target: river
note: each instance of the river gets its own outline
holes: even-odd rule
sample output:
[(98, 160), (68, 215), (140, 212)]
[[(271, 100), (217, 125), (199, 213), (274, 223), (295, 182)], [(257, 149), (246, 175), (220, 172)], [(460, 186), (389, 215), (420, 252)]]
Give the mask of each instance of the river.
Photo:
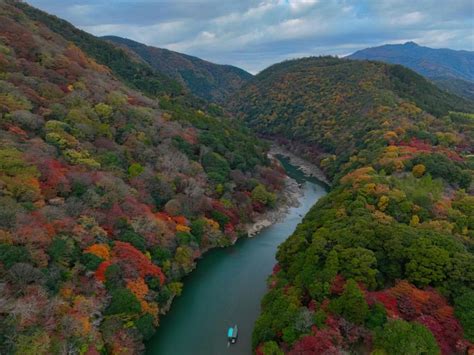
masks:
[[(265, 229), (254, 237), (241, 239), (234, 245), (227, 248), (211, 250), (199, 261), (196, 269), (184, 279), (184, 288), (181, 296), (175, 299), (168, 314), (161, 319), (161, 323), (154, 337), (146, 344), (147, 354), (160, 355), (206, 355), (251, 354), (251, 338), (253, 325), (260, 312), (260, 302), (267, 289), (266, 282), (276, 261), (275, 256), (277, 248), (293, 231), (302, 218), (320, 197), (325, 195), (325, 188), (315, 180), (306, 177), (283, 157), (281, 160), (288, 174), (302, 184), (303, 194), (299, 199), (300, 205), (290, 209), (283, 220)], [(226, 335), (228, 327), (236, 324), (239, 328), (239, 337), (237, 343), (228, 347)]]

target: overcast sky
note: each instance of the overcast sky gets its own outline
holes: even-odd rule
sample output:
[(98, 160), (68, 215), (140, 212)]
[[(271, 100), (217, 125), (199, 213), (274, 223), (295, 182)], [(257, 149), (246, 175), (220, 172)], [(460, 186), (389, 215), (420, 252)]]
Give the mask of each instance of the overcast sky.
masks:
[(28, 0), (30, 4), (68, 20), (76, 26), (96, 35), (116, 35), (133, 39), (146, 44), (169, 49), (193, 55), (218, 63), (235, 65), (255, 73), (274, 63), (290, 58), (327, 54), (343, 56), (363, 48), (389, 43), (401, 43), (409, 41), (436, 48), (443, 47), (458, 49), (474, 50), (474, 0), (255, 0), (165, 0)]

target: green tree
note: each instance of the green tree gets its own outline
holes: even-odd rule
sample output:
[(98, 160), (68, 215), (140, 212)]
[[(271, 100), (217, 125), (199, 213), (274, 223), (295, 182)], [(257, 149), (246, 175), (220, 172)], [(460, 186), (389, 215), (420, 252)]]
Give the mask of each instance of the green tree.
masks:
[(474, 342), (474, 291), (469, 291), (455, 299), (455, 315), (460, 321), (464, 329), (464, 333), (466, 338), (472, 342)]
[(203, 219), (196, 219), (198, 220), (194, 220), (191, 224), (191, 232), (194, 236), (199, 243), (204, 235), (205, 231), (205, 229), (207, 224), (205, 220)]
[(349, 248), (341, 250), (338, 254), (342, 275), (347, 278), (351, 278), (359, 282), (362, 282), (370, 288), (374, 288), (376, 285), (376, 279), (377, 269), (375, 268), (377, 264), (377, 259), (373, 251), (359, 247), (354, 248)]
[(129, 289), (125, 288), (117, 288), (111, 292), (112, 297), (111, 301), (105, 312), (107, 315), (120, 314), (128, 314), (139, 313), (141, 310), (141, 306), (139, 301), (133, 293)]
[(51, 341), (47, 333), (41, 330), (38, 330), (30, 335), (23, 334), (18, 336), (16, 343), (16, 349), (15, 354), (22, 355), (45, 355), (50, 354), (50, 349)]
[(362, 324), (368, 315), (369, 309), (363, 293), (359, 288), (355, 280), (349, 279), (346, 284), (344, 291), (340, 297), (330, 302), (330, 310), (335, 313), (354, 323), (358, 324)]
[(94, 271), (96, 270), (103, 260), (103, 259), (93, 254), (89, 253), (84, 253), (81, 257), (81, 263), (84, 265), (87, 270)]
[(406, 265), (406, 272), (408, 280), (422, 287), (429, 285), (436, 285), (446, 279), (448, 269), (450, 268), (450, 259), (448, 251), (435, 245), (431, 240), (426, 237), (422, 237), (415, 241), (409, 249), (408, 251), (409, 261)]
[(100, 117), (104, 119), (109, 119), (111, 116), (113, 112), (113, 111), (112, 107), (104, 103), (98, 103), (98, 104), (94, 106), (94, 108), (96, 112), (99, 116)]
[(274, 193), (268, 192), (264, 185), (260, 184), (259, 184), (251, 191), (252, 200), (264, 204), (262, 205), (274, 206), (276, 199), (276, 197)]
[(134, 247), (142, 251), (145, 251), (146, 247), (146, 245), (144, 237), (137, 233), (133, 230), (133, 229), (129, 228), (124, 230), (119, 234), (118, 240), (132, 244)]
[(28, 251), (25, 247), (21, 246), (17, 246), (6, 244), (0, 244), (0, 261), (6, 268), (10, 268), (12, 266), (16, 263), (22, 262), (26, 262), (30, 261), (30, 255)]
[(148, 313), (138, 319), (135, 323), (136, 328), (139, 330), (145, 340), (146, 340), (150, 339), (153, 335), (155, 331), (155, 328), (153, 322), (153, 316)]
[(370, 329), (375, 329), (384, 325), (387, 321), (387, 315), (385, 307), (381, 304), (379, 303), (375, 303), (372, 308), (371, 308), (366, 320), (366, 326)]
[(440, 350), (432, 333), (424, 326), (418, 323), (410, 323), (403, 320), (392, 320), (385, 324), (383, 328), (376, 332), (374, 343), (374, 348), (384, 354), (399, 355), (440, 354)]
[(128, 174), (129, 178), (133, 178), (139, 176), (142, 172), (143, 174), (144, 169), (142, 165), (138, 163), (134, 163), (130, 165), (128, 169)]
[(124, 283), (122, 276), (122, 271), (119, 265), (117, 264), (112, 264), (106, 269), (105, 273), (105, 277), (106, 279), (105, 284), (106, 288), (110, 291), (121, 287), (125, 284)]
[(227, 160), (217, 153), (213, 152), (209, 152), (203, 156), (202, 160), (202, 164), (209, 178), (213, 181), (217, 183), (224, 183), (228, 180), (228, 176), (230, 171), (230, 168)]
[(278, 346), (278, 344), (274, 341), (267, 341), (262, 345), (261, 350), (263, 353), (263, 355), (283, 355), (284, 353)]

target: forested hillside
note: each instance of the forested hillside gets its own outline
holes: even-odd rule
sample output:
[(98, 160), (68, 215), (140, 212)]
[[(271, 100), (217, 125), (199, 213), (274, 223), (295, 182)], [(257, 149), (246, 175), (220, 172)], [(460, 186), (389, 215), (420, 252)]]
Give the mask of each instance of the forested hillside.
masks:
[(474, 347), (474, 201), (472, 180), (474, 171), (474, 110), (470, 103), (441, 91), (420, 76), (400, 66), (329, 58), (304, 58), (275, 65), (256, 76), (228, 106), (262, 134), (276, 138), (319, 164), (333, 181), (332, 191), (317, 203), (289, 239), (280, 246), (274, 271), (268, 282), (269, 290), (262, 302), (262, 312), (255, 326), (252, 342), (258, 354), (334, 354), (346, 352), (392, 354), (463, 354)]
[(245, 225), (274, 204), (283, 185), (283, 174), (266, 158), (266, 148), (238, 123), (215, 117), (188, 105), (196, 100), (184, 94), (180, 84), (146, 65), (135, 62), (121, 49), (74, 28), (69, 24), (16, 1), (1, 1), (0, 6), (0, 354), (133, 354), (143, 352), (143, 341), (152, 335), (161, 315), (167, 311), (173, 298), (181, 292), (181, 278), (193, 269), (196, 259), (209, 248), (228, 245), (245, 232)]
[(135, 41), (115, 36), (105, 36), (104, 39), (125, 47), (131, 50), (152, 67), (157, 70), (177, 80), (190, 90), (194, 94), (199, 97), (208, 101), (222, 103), (245, 83), (252, 78), (251, 74), (239, 68), (228, 65), (219, 65), (191, 56), (169, 50), (145, 45)]
[(401, 64), (417, 72), (433, 81), (440, 88), (469, 99), (474, 100), (474, 52), (462, 50), (443, 49), (435, 49), (419, 45), (413, 42), (409, 42), (402, 44), (395, 44), (363, 49), (352, 54), (347, 58), (362, 60), (375, 60), (395, 64)]

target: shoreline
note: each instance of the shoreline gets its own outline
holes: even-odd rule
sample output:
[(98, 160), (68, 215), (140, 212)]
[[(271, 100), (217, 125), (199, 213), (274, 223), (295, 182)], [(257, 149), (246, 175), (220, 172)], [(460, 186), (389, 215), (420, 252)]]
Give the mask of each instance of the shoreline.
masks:
[(267, 211), (257, 217), (253, 223), (248, 223), (245, 227), (248, 237), (250, 238), (254, 237), (264, 229), (282, 220), (288, 212), (290, 208), (297, 207), (301, 204), (299, 200), (302, 196), (303, 192), (297, 181), (288, 176), (285, 178), (285, 186), (280, 197), (281, 202), (275, 209)]
[[(246, 229), (249, 237), (254, 237), (264, 229), (282, 220), (290, 208), (299, 206), (303, 192), (301, 187), (296, 180), (287, 175), (284, 188), (281, 197), (282, 200), (280, 205), (273, 210), (266, 211), (265, 213), (257, 217), (255, 222), (246, 225)], [(285, 148), (281, 146), (273, 144), (268, 153), (268, 158), (278, 161), (278, 155), (288, 158), (290, 163), (298, 169), (302, 171), (307, 177), (312, 177), (329, 186), (331, 185), (323, 172), (314, 164), (304, 159), (299, 157)]]
[(328, 186), (332, 185), (323, 172), (319, 167), (307, 160), (298, 156), (283, 146), (272, 144), (269, 152), (269, 156), (272, 157), (279, 155), (288, 158), (290, 163), (296, 167), (309, 177), (315, 178)]

